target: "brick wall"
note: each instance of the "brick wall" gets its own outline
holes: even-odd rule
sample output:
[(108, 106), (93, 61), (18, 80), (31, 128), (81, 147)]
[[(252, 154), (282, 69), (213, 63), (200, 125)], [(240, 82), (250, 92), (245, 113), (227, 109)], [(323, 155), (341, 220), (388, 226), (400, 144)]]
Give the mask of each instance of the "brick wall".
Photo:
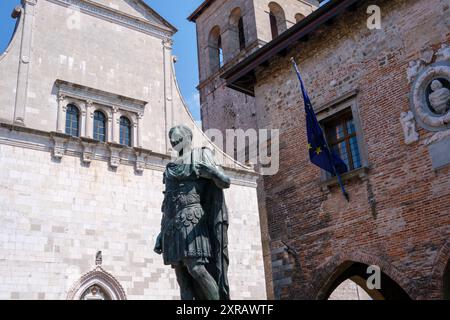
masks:
[[(399, 120), (401, 111), (408, 111), (410, 86), (406, 75), (409, 61), (420, 58), (425, 49), (436, 51), (443, 43), (450, 43), (449, 6), (446, 0), (381, 0), (364, 3), (354, 11), (348, 11), (339, 17), (332, 26), (322, 27), (313, 34), (308, 42), (298, 44), (284, 57), (279, 56), (270, 61), (270, 66), (257, 72), (256, 97), (257, 122), (259, 127), (281, 129), (280, 172), (274, 176), (264, 177), (275, 296), (279, 298), (318, 298), (336, 270), (346, 261), (360, 262), (369, 265), (376, 264), (413, 299), (434, 299), (442, 297), (441, 286), (444, 269), (448, 260), (450, 228), (450, 170), (448, 166), (437, 171), (433, 170), (428, 148), (422, 142), (432, 134), (419, 128), (420, 141), (408, 146), (404, 142), (403, 131)], [(356, 98), (369, 166), (367, 177), (352, 179), (346, 183), (351, 199), (350, 203), (345, 202), (338, 187), (332, 187), (328, 192), (321, 189), (321, 170), (312, 165), (308, 158), (303, 106), (296, 78), (289, 61), (290, 55), (296, 58), (315, 107), (320, 107), (354, 90), (358, 91)], [(369, 30), (366, 26), (366, 9), (369, 4), (378, 4), (382, 11), (382, 30)], [(282, 240), (298, 251), (298, 258), (285, 253)]]

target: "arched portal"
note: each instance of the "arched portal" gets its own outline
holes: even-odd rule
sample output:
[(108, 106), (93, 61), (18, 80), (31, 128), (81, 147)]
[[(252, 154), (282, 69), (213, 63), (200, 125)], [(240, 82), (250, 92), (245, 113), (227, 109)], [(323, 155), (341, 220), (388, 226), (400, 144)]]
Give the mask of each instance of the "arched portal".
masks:
[(449, 259), (446, 266), (443, 277), (443, 298), (446, 300), (450, 300), (450, 259)]
[[(321, 300), (330, 298), (337, 288), (346, 281), (350, 280), (356, 284), (360, 288), (364, 290), (371, 299), (376, 300), (410, 300), (410, 297), (402, 287), (381, 270), (376, 268), (372, 269), (369, 268), (370, 266), (363, 263), (348, 261), (340, 265), (327, 280), (323, 286), (317, 298)], [(379, 278), (379, 288), (369, 288), (368, 284), (374, 284), (372, 277), (378, 272)]]
[(81, 277), (68, 293), (67, 299), (70, 300), (126, 300), (126, 295), (120, 283), (111, 275), (98, 266), (96, 269), (87, 273)]

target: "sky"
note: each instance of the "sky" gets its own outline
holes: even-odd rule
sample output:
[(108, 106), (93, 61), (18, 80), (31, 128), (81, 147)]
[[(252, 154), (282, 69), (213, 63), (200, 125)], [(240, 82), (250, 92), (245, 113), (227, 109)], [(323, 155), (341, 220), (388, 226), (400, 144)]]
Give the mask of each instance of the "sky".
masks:
[[(199, 94), (196, 88), (198, 84), (198, 67), (195, 24), (186, 19), (204, 0), (144, 0), (146, 3), (178, 29), (173, 39), (174, 41), (173, 54), (177, 56), (178, 62), (175, 64), (178, 81), (183, 95), (195, 119), (200, 120)], [(0, 53), (3, 53), (10, 40), (14, 30), (15, 22), (11, 17), (11, 13), (16, 5), (20, 4), (20, 0), (0, 0)]]

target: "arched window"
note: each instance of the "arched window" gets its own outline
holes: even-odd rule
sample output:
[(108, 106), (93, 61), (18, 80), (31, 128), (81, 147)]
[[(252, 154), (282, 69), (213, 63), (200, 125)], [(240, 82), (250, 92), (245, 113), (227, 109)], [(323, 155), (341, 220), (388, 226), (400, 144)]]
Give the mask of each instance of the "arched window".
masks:
[(297, 23), (303, 20), (304, 18), (305, 20), (305, 16), (303, 14), (299, 13), (298, 12), (295, 16), (295, 19)]
[(220, 35), (218, 39), (218, 46), (219, 62), (219, 67), (221, 68), (223, 66), (224, 62), (223, 52), (222, 41), (222, 36)]
[(269, 14), (270, 19), (270, 23), (271, 29), (272, 39), (275, 39), (279, 34), (277, 22), (276, 16), (271, 12)]
[(99, 141), (101, 142), (105, 142), (106, 140), (106, 117), (103, 112), (99, 111), (95, 111), (94, 114), (93, 136), (94, 139)]
[(131, 147), (131, 123), (129, 119), (125, 117), (122, 116), (120, 119), (120, 144), (125, 145)]
[(245, 33), (244, 28), (243, 18), (241, 17), (240, 16), (238, 23), (239, 42), (240, 51), (241, 50), (245, 49), (246, 45)]
[(244, 23), (241, 11), (242, 10), (238, 7), (231, 11), (229, 20), (230, 28), (233, 32), (232, 40), (230, 38), (230, 46), (236, 53), (241, 50), (245, 49), (246, 44), (245, 33)]
[(270, 12), (269, 13), (271, 30), (273, 39), (277, 37), (280, 34), (287, 30), (287, 26), (286, 21), (284, 10), (282, 8), (279, 4), (275, 2), (270, 2), (269, 5)]
[(213, 73), (223, 66), (223, 59), (222, 40), (221, 36), (220, 27), (216, 26), (211, 30), (209, 37), (208, 49), (209, 51), (209, 57), (210, 73)]
[(80, 113), (78, 108), (73, 104), (69, 104), (68, 106), (67, 104), (66, 115), (66, 124), (65, 133), (72, 136), (77, 137), (79, 136), (79, 121), (80, 116), (79, 118)]

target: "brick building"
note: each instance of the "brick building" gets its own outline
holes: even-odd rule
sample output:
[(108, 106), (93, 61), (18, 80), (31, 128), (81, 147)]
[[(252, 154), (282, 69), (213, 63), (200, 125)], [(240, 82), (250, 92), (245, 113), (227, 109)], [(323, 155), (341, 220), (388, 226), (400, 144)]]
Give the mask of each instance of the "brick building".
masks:
[[(269, 42), (280, 33), (295, 24), (296, 20), (306, 16), (318, 7), (319, 2), (315, 0), (285, 0), (278, 3), (267, 0), (248, 0), (216, 1), (207, 0), (187, 19), (196, 23), (197, 33), (199, 71), (199, 87), (203, 129), (215, 128), (224, 131), (228, 129), (247, 129), (256, 127), (256, 113), (254, 97), (231, 89), (226, 86), (226, 81), (220, 77), (224, 69), (233, 66)], [(273, 28), (267, 28), (272, 18)]]
[[(254, 98), (255, 128), (280, 129), (280, 170), (276, 175), (263, 177), (260, 183), (260, 212), (267, 216), (267, 230), (263, 230), (267, 276), (267, 286), (275, 298), (326, 299), (341, 284), (349, 279), (361, 286), (373, 299), (435, 299), (448, 298), (450, 293), (450, 166), (450, 11), (448, 0), (349, 0), (331, 1), (325, 3), (307, 17), (239, 61), (222, 66), (213, 77), (215, 82), (225, 81), (228, 87)], [(295, 58), (301, 70), (318, 118), (326, 133), (328, 141), (350, 167), (350, 171), (343, 175), (351, 200), (347, 203), (337, 186), (336, 178), (328, 176), (309, 162), (303, 103), (289, 57)], [(220, 100), (212, 106), (203, 93), (202, 101), (205, 130), (216, 121), (209, 110), (217, 112), (225, 126), (237, 121), (233, 117), (227, 118)], [(368, 277), (367, 268), (373, 264), (381, 268), (381, 289), (369, 290), (366, 281)], [(378, 9), (382, 12), (380, 29), (369, 29)], [(224, 20), (228, 13), (222, 10), (217, 1), (206, 1), (217, 7), (215, 14)], [(236, 103), (237, 115), (247, 117), (247, 105)], [(271, 9), (267, 9), (266, 29), (273, 20)]]

